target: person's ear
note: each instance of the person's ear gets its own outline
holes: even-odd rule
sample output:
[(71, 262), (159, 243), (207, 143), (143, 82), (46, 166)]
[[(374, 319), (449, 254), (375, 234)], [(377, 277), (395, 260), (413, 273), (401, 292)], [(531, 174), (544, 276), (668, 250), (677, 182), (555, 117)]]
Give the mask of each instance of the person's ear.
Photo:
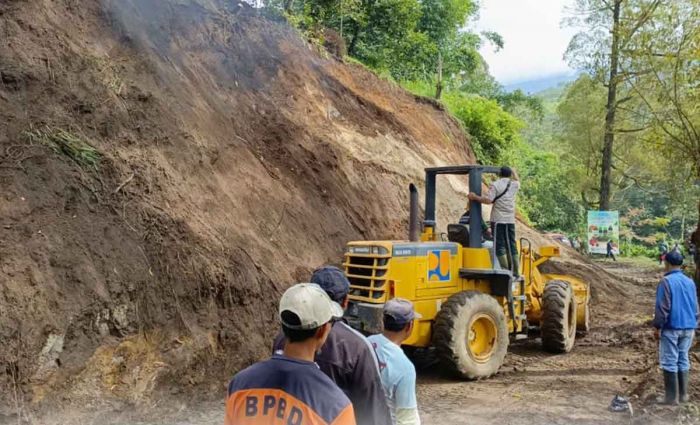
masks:
[(319, 340), (320, 341), (319, 346), (319, 347), (324, 344), (330, 332), (332, 325), (331, 321), (323, 325), (319, 327), (316, 333), (315, 338)]
[(340, 304), (341, 306), (344, 310), (347, 309), (349, 302), (349, 297), (350, 296), (346, 295), (342, 302)]

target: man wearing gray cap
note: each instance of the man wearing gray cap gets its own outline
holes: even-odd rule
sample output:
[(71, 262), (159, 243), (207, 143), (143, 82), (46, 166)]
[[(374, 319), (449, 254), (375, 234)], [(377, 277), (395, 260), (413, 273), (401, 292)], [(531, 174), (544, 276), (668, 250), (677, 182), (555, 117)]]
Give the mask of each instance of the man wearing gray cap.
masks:
[(317, 424), (322, 425), (356, 425), (352, 404), (345, 395), (313, 362), (316, 351), (324, 344), (331, 330), (331, 321), (342, 316), (342, 308), (336, 303), (317, 285), (309, 283), (300, 283), (289, 288), (282, 296), (279, 306), (279, 317), (286, 340), (283, 352), (275, 355), (270, 359), (253, 365), (235, 375), (228, 388), (224, 425), (271, 425), (283, 423), (291, 425)]
[(699, 317), (697, 296), (695, 284), (691, 279), (684, 275), (681, 269), (684, 260), (681, 252), (672, 250), (665, 255), (665, 274), (657, 288), (656, 297), (655, 314), (653, 322), (655, 329), (655, 337), (659, 342), (659, 362), (664, 375), (665, 397), (659, 401), (663, 404), (675, 404), (688, 401), (688, 383), (690, 364), (688, 353), (692, 344)]
[[(315, 360), (321, 370), (346, 394), (353, 404), (357, 425), (391, 425), (391, 416), (379, 374), (376, 356), (368, 340), (341, 320), (335, 320), (329, 335), (325, 343), (316, 354)], [(332, 266), (325, 266), (313, 271), (311, 282), (319, 285), (333, 301), (346, 308), (348, 303), (349, 282), (341, 270)], [(285, 338), (279, 334), (274, 343), (273, 352), (280, 353), (285, 349)]]
[(373, 335), (368, 338), (372, 344), (377, 354), (382, 382), (389, 402), (393, 418), (397, 425), (420, 425), (416, 396), (416, 372), (414, 366), (401, 349), (401, 345), (412, 333), (414, 320), (421, 318), (420, 314), (416, 313), (411, 302), (400, 298), (396, 298), (389, 301), (384, 305), (383, 316), (384, 330), (382, 334)]

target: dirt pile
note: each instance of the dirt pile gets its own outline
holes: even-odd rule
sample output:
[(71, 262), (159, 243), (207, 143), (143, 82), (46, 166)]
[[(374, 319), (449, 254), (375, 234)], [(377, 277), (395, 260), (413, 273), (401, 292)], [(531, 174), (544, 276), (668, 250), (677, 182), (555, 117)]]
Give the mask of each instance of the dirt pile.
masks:
[[(274, 326), (274, 302), (289, 283), (305, 279), (318, 264), (339, 261), (345, 241), (356, 238), (402, 238), (406, 224), (406, 188), (410, 181), (420, 182), (424, 165), (473, 162), (474, 157), (459, 125), (433, 104), (417, 98), (355, 65), (347, 65), (318, 53), (285, 24), (267, 19), (248, 7), (227, 1), (95, 0), (7, 0), (0, 3), (0, 249), (0, 418), (29, 417), (29, 408), (53, 403), (89, 409), (95, 401), (142, 404), (156, 398), (161, 388), (206, 388), (215, 395), (232, 372), (264, 355)], [(465, 183), (455, 179), (442, 186), (442, 215), (455, 214), (464, 204)]]

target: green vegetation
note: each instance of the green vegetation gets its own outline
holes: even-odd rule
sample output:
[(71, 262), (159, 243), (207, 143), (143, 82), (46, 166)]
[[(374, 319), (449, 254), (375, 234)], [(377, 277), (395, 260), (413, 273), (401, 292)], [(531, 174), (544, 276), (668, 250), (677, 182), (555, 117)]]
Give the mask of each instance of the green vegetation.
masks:
[(519, 205), (521, 215), (539, 230), (584, 235), (587, 209), (610, 209), (621, 211), (623, 253), (655, 257), (659, 241), (685, 240), (689, 230), (697, 225), (697, 204), (700, 193), (700, 147), (700, 63), (697, 58), (700, 47), (700, 0), (576, 0), (567, 23), (582, 30), (571, 41), (565, 56), (573, 68), (583, 71), (575, 81), (531, 96), (519, 91), (507, 92), (493, 78), (478, 51), (486, 42), (497, 50), (503, 47), (503, 39), (496, 33), (471, 33), (464, 24), (478, 13), (478, 0), (270, 0), (266, 7), (274, 13), (283, 14), (309, 37), (322, 37), (329, 30), (335, 31), (346, 45), (348, 56), (416, 94), (438, 98), (470, 134), (474, 151), (481, 163), (509, 164), (517, 168), (523, 180)]
[(65, 130), (46, 127), (47, 128), (32, 130), (25, 133), (31, 142), (37, 142), (46, 145), (56, 152), (65, 155), (82, 167), (97, 169), (101, 156), (99, 152), (85, 141), (79, 137)]

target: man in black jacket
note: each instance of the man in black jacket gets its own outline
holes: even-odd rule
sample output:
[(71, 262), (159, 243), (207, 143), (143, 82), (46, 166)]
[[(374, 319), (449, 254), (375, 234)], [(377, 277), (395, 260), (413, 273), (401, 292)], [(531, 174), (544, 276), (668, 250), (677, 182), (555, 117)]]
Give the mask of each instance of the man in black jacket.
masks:
[[(315, 360), (321, 370), (334, 381), (352, 402), (357, 425), (392, 425), (391, 417), (385, 393), (380, 378), (376, 353), (366, 338), (341, 320), (335, 322), (325, 343), (317, 354)], [(319, 285), (331, 298), (345, 309), (348, 304), (349, 282), (341, 270), (336, 267), (326, 266), (315, 270), (310, 281)], [(284, 349), (284, 337), (281, 333), (275, 340), (273, 348), (274, 354)]]

